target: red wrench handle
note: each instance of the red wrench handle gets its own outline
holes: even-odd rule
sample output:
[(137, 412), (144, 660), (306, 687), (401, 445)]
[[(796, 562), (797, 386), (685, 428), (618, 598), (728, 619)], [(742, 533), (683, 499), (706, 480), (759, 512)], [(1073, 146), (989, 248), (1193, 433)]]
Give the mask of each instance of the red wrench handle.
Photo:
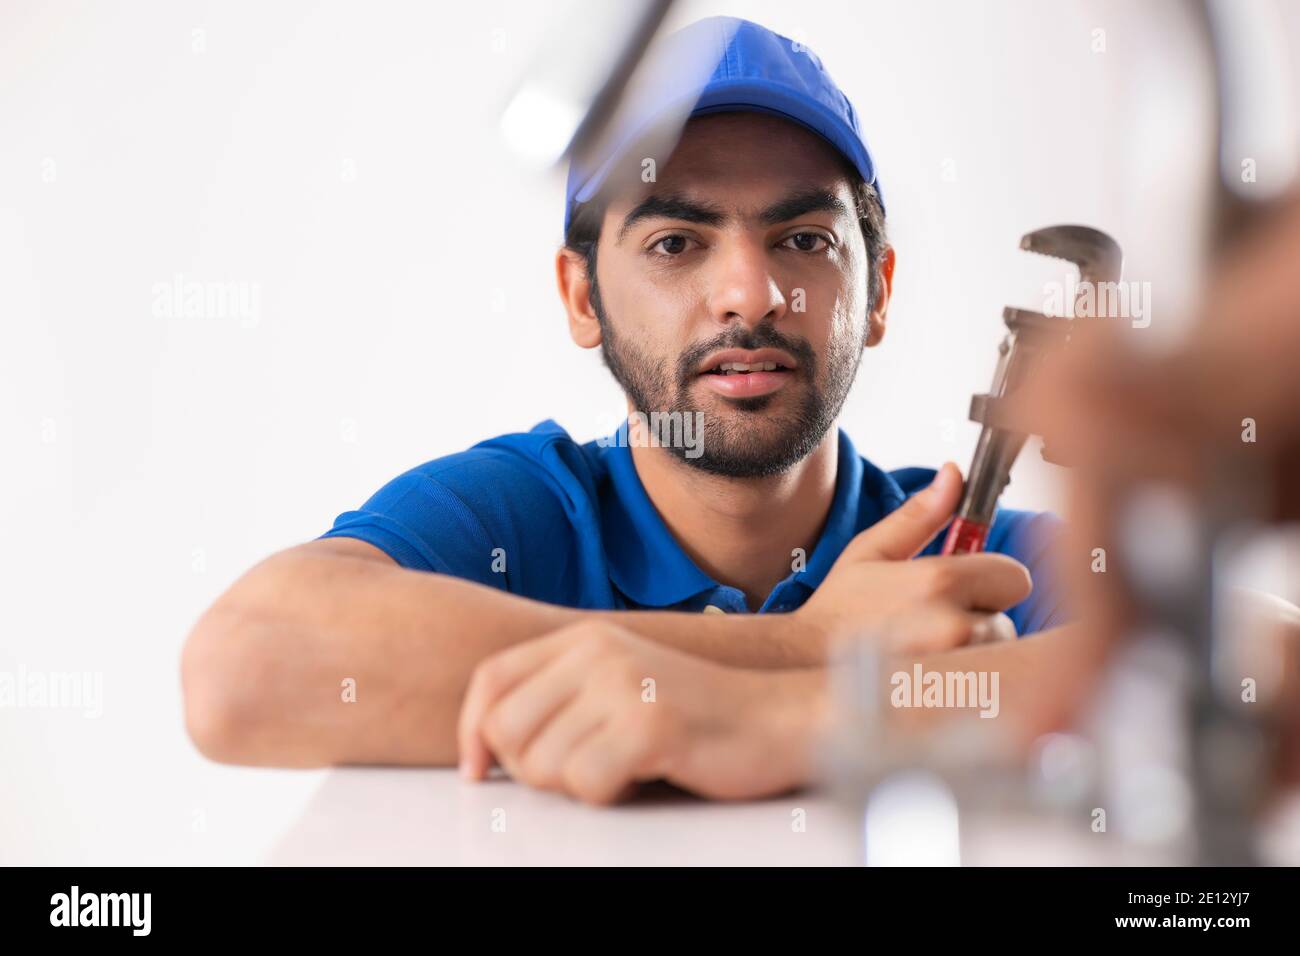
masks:
[(950, 526), (941, 553), (946, 555), (983, 552), (990, 525), (957, 516)]

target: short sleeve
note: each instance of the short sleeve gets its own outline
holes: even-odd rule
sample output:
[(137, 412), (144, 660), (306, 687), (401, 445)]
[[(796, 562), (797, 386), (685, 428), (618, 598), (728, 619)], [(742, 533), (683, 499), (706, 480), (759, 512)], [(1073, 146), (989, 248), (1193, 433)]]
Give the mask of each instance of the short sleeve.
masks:
[(320, 537), (354, 537), (376, 546), (403, 567), (453, 576), (552, 603), (573, 603), (577, 538), (563, 483), (555, 481), (537, 461), (509, 448), (478, 447), (428, 462), (390, 480), (359, 508), (339, 515), (332, 528)]

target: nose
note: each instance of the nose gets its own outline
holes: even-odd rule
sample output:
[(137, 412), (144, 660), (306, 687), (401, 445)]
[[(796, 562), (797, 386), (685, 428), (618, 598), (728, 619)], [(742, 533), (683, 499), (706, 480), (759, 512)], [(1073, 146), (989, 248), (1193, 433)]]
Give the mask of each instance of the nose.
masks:
[(721, 324), (741, 323), (752, 328), (765, 321), (776, 322), (787, 312), (786, 298), (771, 272), (767, 248), (763, 241), (740, 236), (729, 236), (719, 242), (713, 255), (708, 279), (710, 310), (715, 320)]

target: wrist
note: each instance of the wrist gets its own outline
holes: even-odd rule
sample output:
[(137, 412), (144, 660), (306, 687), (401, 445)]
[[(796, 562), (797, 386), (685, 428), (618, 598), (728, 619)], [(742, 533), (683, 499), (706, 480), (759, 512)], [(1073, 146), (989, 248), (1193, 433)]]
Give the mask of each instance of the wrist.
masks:
[(832, 707), (829, 671), (824, 667), (808, 667), (799, 669), (758, 673), (758, 690), (751, 698), (754, 704), (750, 719), (758, 729), (766, 752), (771, 754), (789, 788), (803, 787), (813, 782), (817, 773), (817, 752), (831, 730)]
[(806, 613), (803, 607), (791, 612), (755, 615), (753, 620), (763, 632), (774, 648), (774, 659), (771, 666), (777, 668), (804, 668), (824, 666), (830, 659), (830, 648), (828, 632), (819, 623), (814, 615)]

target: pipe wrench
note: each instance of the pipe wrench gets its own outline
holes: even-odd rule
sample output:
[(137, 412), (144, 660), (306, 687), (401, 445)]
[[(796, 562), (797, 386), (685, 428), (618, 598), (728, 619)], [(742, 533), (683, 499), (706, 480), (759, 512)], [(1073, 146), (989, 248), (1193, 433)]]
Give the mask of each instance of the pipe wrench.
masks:
[[(1008, 331), (999, 348), (999, 358), (989, 393), (972, 396), (969, 418), (983, 425), (960, 502), (942, 549), (943, 554), (982, 552), (1000, 497), (1010, 479), (1011, 469), (1029, 435), (1011, 426), (1005, 403), (1031, 374), (1044, 350), (1068, 341), (1072, 320), (1007, 306), (1002, 313)], [(1022, 237), (1019, 248), (1071, 262), (1080, 269), (1077, 306), (1086, 294), (1096, 303), (1101, 283), (1118, 283), (1122, 270), (1122, 251), (1113, 238), (1097, 229), (1076, 225), (1057, 225), (1030, 232)], [(1052, 462), (1049, 448), (1043, 448), (1044, 458)]]

